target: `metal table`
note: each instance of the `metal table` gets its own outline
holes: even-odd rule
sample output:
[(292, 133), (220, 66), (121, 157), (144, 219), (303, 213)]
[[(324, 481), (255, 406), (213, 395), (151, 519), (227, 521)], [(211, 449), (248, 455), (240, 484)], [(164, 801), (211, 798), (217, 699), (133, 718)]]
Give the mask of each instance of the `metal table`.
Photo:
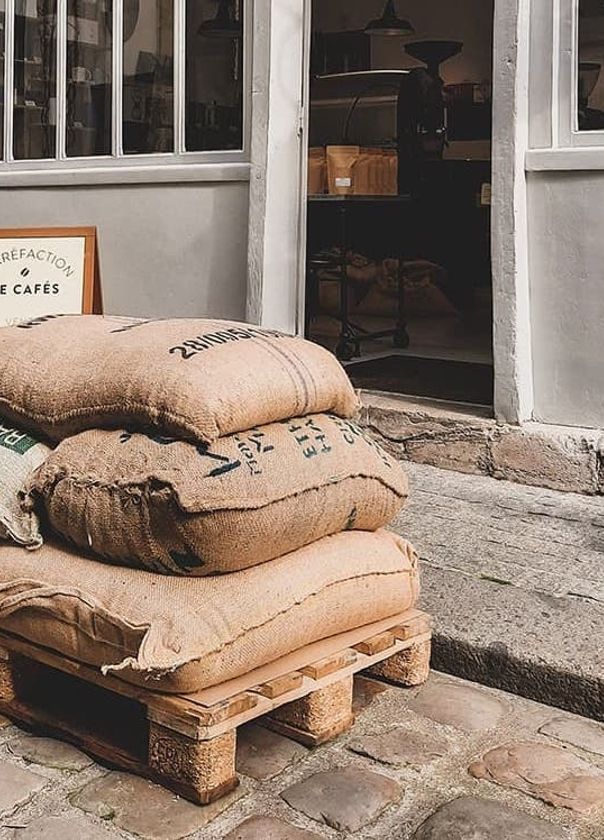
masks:
[(349, 282), (346, 256), (352, 244), (350, 240), (350, 215), (362, 208), (374, 210), (381, 216), (385, 213), (394, 213), (397, 219), (407, 217), (413, 203), (412, 195), (370, 195), (366, 196), (325, 194), (308, 196), (309, 227), (312, 225), (312, 215), (319, 208), (331, 208), (338, 216), (340, 258), (329, 261), (310, 258), (308, 262), (307, 281), (307, 330), (318, 299), (319, 270), (327, 268), (339, 274), (340, 291), (338, 320), (342, 326), (335, 354), (344, 361), (360, 355), (361, 342), (372, 339), (392, 337), (395, 347), (406, 348), (410, 342), (406, 328), (405, 299), (403, 268), (404, 259), (409, 256), (404, 246), (406, 238), (403, 234), (404, 226), (400, 225), (395, 247), (390, 255), (399, 259), (398, 288), (398, 304), (395, 324), (391, 329), (369, 332), (349, 320)]

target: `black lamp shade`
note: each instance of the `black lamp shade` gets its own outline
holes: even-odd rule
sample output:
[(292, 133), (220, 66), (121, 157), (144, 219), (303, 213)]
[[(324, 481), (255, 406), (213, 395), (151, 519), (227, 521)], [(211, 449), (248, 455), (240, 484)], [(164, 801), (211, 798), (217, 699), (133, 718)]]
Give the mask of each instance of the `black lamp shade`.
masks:
[(394, 0), (387, 0), (382, 16), (369, 22), (365, 29), (365, 33), (369, 35), (384, 36), (403, 36), (413, 34), (415, 30), (409, 21), (402, 19), (397, 16)]

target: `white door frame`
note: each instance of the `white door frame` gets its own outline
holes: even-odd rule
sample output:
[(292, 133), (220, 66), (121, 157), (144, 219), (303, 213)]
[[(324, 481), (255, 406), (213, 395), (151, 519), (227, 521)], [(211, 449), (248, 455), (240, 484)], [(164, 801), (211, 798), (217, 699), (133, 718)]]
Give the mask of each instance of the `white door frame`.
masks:
[[(253, 51), (252, 164), (250, 193), (249, 264), (247, 315), (252, 321), (294, 332), (303, 331), (306, 224), (306, 185), (309, 63), (311, 28), (311, 0), (256, 0)], [(495, 0), (493, 98), (493, 169), (492, 240), (495, 394), (495, 415), (500, 420), (516, 424), (531, 419), (533, 411), (533, 377), (531, 344), (525, 156), (528, 146), (529, 35), (530, 0)]]

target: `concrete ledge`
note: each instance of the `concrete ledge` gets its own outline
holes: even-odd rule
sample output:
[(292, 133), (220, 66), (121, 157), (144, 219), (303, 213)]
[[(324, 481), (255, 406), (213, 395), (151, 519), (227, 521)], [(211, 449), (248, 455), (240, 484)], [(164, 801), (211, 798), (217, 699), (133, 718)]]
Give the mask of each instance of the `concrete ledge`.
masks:
[(601, 430), (571, 428), (528, 423), (520, 427), (497, 423), (487, 412), (475, 407), (466, 407), (426, 400), (411, 400), (407, 398), (364, 392), (361, 422), (391, 454), (400, 459), (470, 474), (482, 475), (523, 484), (590, 495), (604, 494), (604, 437)]

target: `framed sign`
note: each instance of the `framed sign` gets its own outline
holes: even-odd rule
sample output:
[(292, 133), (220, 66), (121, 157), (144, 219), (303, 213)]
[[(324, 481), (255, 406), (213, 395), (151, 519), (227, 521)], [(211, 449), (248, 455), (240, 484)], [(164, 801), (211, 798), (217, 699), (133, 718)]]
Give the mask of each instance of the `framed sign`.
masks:
[(92, 227), (42, 228), (0, 229), (0, 327), (49, 314), (89, 314), (102, 311), (97, 265), (96, 242), (96, 229)]

